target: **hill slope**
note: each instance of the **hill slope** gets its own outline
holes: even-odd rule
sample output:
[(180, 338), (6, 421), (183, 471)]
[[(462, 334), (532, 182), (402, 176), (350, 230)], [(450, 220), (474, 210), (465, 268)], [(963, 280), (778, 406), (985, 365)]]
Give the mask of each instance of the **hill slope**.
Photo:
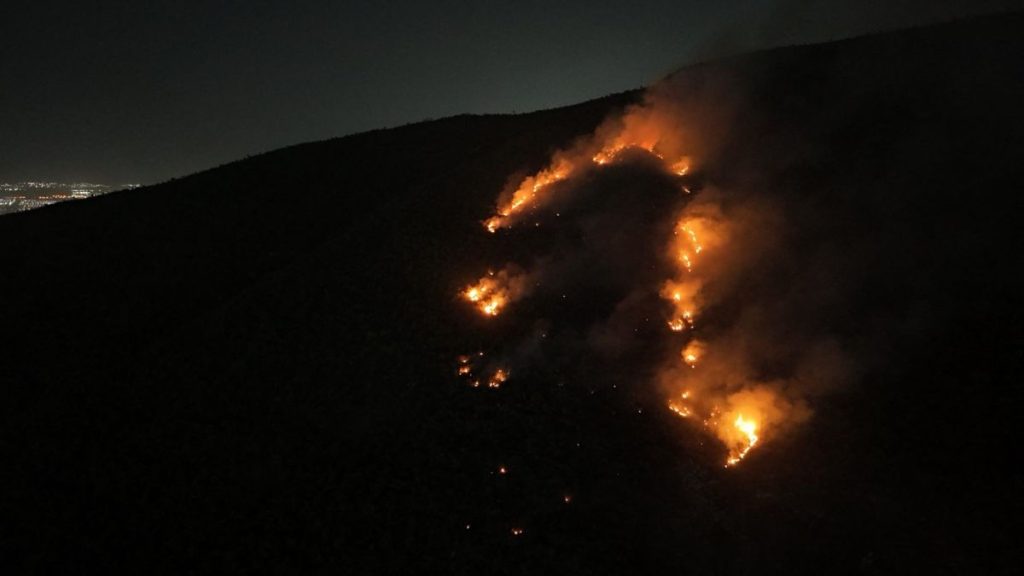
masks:
[(1013, 15), (819, 45), (757, 53), (680, 71), (681, 78), (728, 79), (744, 93), (732, 133), (721, 135), (721, 152), (706, 168), (709, 181), (755, 183), (769, 194), (797, 190), (813, 200), (805, 208), (842, 239), (867, 230), (883, 249), (868, 271), (865, 298), (907, 318), (885, 359), (855, 387), (820, 404), (808, 426), (734, 470), (722, 471), (666, 416), (635, 417), (636, 398), (576, 384), (522, 383), (490, 396), (468, 393), (451, 378), (453, 356), (489, 337), (454, 294), (500, 251), (479, 226), (509, 175), (540, 168), (553, 151), (594, 130), (602, 119), (641, 97), (631, 92), (567, 108), (518, 116), (463, 116), (287, 148), (156, 186), (0, 218), (0, 243), (5, 249), (0, 316), (3, 335), (3, 473), (4, 562), (22, 566), (107, 569), (130, 564), (151, 572), (339, 569), (354, 572), (427, 571), (513, 573), (558, 569), (584, 573), (814, 571), (826, 567), (869, 572), (935, 566), (954, 571), (1011, 571), (1022, 559), (1011, 537), (1022, 508), (1020, 473), (1012, 472), (1021, 357), (1018, 212), (1024, 76), (1014, 55), (1024, 52), (1024, 17)]

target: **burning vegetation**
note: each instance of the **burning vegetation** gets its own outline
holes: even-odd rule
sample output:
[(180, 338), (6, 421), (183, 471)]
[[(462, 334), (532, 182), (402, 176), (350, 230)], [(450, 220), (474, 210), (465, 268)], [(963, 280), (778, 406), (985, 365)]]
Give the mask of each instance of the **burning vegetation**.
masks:
[[(769, 330), (762, 336), (751, 322), (764, 304), (759, 297), (754, 305), (743, 300), (750, 291), (741, 279), (754, 271), (760, 275), (780, 228), (772, 206), (751, 201), (749, 195), (719, 188), (706, 182), (700, 172), (700, 147), (690, 127), (697, 113), (687, 109), (687, 99), (662, 86), (649, 93), (644, 103), (607, 122), (590, 138), (556, 154), (546, 167), (509, 186), (499, 197), (494, 214), (482, 223), (488, 232), (517, 235), (514, 229), (525, 220), (531, 225), (548, 215), (569, 211), (574, 215), (558, 218), (558, 227), (575, 230), (576, 248), (561, 248), (555, 257), (539, 255), (532, 270), (510, 265), (497, 272), (491, 271), (462, 290), (461, 297), (486, 318), (505, 313), (511, 304), (533, 295), (542, 283), (561, 287), (574, 275), (588, 277), (577, 284), (586, 289), (614, 286), (622, 296), (610, 313), (587, 328), (586, 344), (618, 356), (654, 316), (663, 328), (645, 346), (649, 349), (669, 348), (675, 351), (659, 359), (649, 381), (666, 394), (667, 410), (713, 435), (723, 445), (725, 467), (735, 466), (780, 431), (810, 414), (799, 387), (762, 369), (773, 362)], [(508, 380), (508, 368), (537, 361), (530, 353), (507, 358), (504, 367), (491, 366), (482, 380), (471, 375), (477, 370), (460, 365), (458, 374), (476, 385), (498, 388)], [(616, 177), (629, 170), (671, 192), (670, 196), (641, 197)], [(733, 310), (732, 315), (703, 318), (710, 310)], [(541, 346), (540, 338), (517, 347), (532, 350)], [(784, 321), (784, 307), (772, 313)], [(646, 213), (636, 206), (657, 205)], [(650, 262), (645, 268), (632, 264), (637, 261)]]

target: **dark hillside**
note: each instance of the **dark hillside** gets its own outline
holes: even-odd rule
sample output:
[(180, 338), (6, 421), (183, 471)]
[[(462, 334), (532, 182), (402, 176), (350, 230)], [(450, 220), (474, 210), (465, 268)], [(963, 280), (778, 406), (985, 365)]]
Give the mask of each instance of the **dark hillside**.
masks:
[[(127, 566), (146, 573), (339, 571), (343, 573), (918, 573), (1012, 573), (1023, 559), (1014, 536), (1024, 507), (1016, 464), (1022, 371), (1020, 223), (1024, 121), (1024, 16), (1009, 15), (814, 46), (780, 49), (685, 69), (677, 74), (697, 81), (727, 78), (745, 93), (731, 132), (719, 134), (720, 152), (706, 168), (707, 180), (787, 197), (834, 239), (824, 254), (873, 253), (859, 300), (903, 320), (857, 386), (815, 405), (815, 417), (792, 437), (765, 446), (740, 467), (724, 471), (661, 409), (626, 393), (567, 378), (524, 379), (494, 391), (468, 390), (452, 377), (454, 356), (498, 337), (455, 296), (467, 281), (510, 249), (479, 227), (510, 175), (540, 169), (554, 151), (591, 132), (606, 116), (641, 98), (635, 91), (556, 110), (513, 116), (462, 116), (282, 149), (159, 185), (0, 218), (1, 380), (5, 392), (0, 437), (0, 557), (11, 573), (113, 571)], [(841, 330), (871, 334), (880, 318), (857, 314)]]

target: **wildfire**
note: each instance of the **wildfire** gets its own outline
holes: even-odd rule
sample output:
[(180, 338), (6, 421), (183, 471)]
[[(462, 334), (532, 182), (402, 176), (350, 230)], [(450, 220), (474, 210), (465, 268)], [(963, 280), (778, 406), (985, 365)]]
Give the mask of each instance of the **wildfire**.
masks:
[(683, 158), (671, 165), (669, 169), (674, 173), (679, 176), (684, 176), (689, 172), (690, 168), (690, 159), (687, 157), (683, 157)]
[(510, 301), (518, 297), (523, 292), (525, 285), (525, 278), (509, 268), (498, 273), (490, 272), (475, 284), (465, 288), (462, 293), (462, 297), (475, 305), (478, 310), (486, 316), (497, 316)]
[(669, 329), (678, 333), (688, 327), (693, 327), (695, 319), (695, 311), (698, 306), (698, 296), (702, 285), (697, 279), (686, 279), (681, 281), (667, 281), (661, 291), (661, 296), (672, 304), (674, 311), (667, 322)]
[[(674, 312), (667, 322), (671, 331), (679, 332), (693, 325), (706, 275), (698, 266), (706, 255), (708, 244), (713, 247), (722, 244), (724, 237), (718, 213), (704, 209), (690, 212), (689, 208), (676, 223), (669, 249), (675, 260), (677, 271), (676, 278), (665, 283), (660, 294), (673, 305)], [(726, 400), (734, 407), (743, 408), (744, 412), (727, 412), (725, 417), (714, 396), (698, 399), (700, 403), (694, 404), (688, 388), (677, 398), (669, 399), (668, 408), (681, 417), (690, 419), (698, 410), (705, 415), (701, 421), (705, 429), (715, 434), (728, 450), (725, 466), (730, 467), (739, 463), (759, 441), (759, 421), (751, 416), (750, 411), (759, 412), (776, 399), (762, 392), (744, 392), (729, 396)], [(680, 352), (681, 361), (693, 371), (699, 383), (702, 376), (698, 368), (706, 353), (706, 345), (701, 340), (691, 339)], [(672, 166), (673, 171), (682, 176), (689, 170), (688, 160), (684, 159)]]
[(674, 401), (669, 401), (668, 405), (669, 409), (678, 415), (684, 418), (689, 418), (693, 413), (691, 409), (687, 406), (678, 402)]
[(688, 271), (692, 271), (693, 263), (688, 252), (683, 250), (680, 254), (680, 260)]
[[(733, 467), (743, 460), (747, 455), (758, 443), (760, 438), (758, 434), (759, 426), (757, 421), (742, 414), (737, 414), (734, 420), (723, 420), (721, 410), (716, 406), (710, 409), (707, 416), (702, 421), (703, 427), (717, 436), (728, 447), (728, 453), (725, 464), (726, 467)], [(689, 391), (684, 391), (678, 399), (671, 399), (668, 403), (668, 408), (680, 417), (690, 419), (694, 414), (694, 410), (689, 403), (691, 395)]]
[(697, 363), (703, 354), (704, 350), (704, 345), (698, 341), (693, 340), (682, 350), (681, 354), (685, 363), (692, 368), (696, 368)]
[(677, 241), (678, 248), (678, 258), (685, 268), (687, 272), (692, 272), (694, 264), (694, 259), (703, 251), (703, 247), (700, 242), (692, 224), (684, 221), (677, 225), (675, 235), (679, 237)]
[[(675, 311), (667, 322), (670, 330), (679, 333), (688, 327), (693, 327), (698, 298), (704, 281), (694, 273), (698, 256), (704, 252), (705, 248), (697, 231), (713, 232), (707, 222), (700, 218), (683, 216), (677, 223), (674, 229), (670, 250), (674, 253), (678, 268), (677, 280), (667, 280), (661, 292), (662, 297), (671, 302)], [(693, 361), (687, 360), (688, 364), (692, 365)]]
[(642, 150), (664, 161), (664, 156), (660, 151), (656, 150), (658, 143), (658, 137), (655, 135), (643, 135), (631, 134), (627, 131), (620, 134), (610, 142), (605, 144), (591, 159), (593, 163), (600, 165), (605, 165), (614, 162), (620, 154), (626, 150), (631, 149)]
[(614, 149), (601, 150), (591, 158), (593, 162), (599, 165), (604, 165), (610, 163), (621, 150), (620, 148), (612, 148)]
[(492, 233), (507, 225), (507, 220), (534, 204), (538, 196), (547, 188), (553, 184), (569, 177), (575, 169), (572, 163), (563, 158), (559, 158), (550, 166), (534, 175), (523, 180), (507, 201), (499, 204), (496, 215), (484, 221), (485, 228)]
[(471, 302), (476, 304), (478, 309), (484, 314), (488, 316), (497, 316), (508, 300), (499, 292), (492, 292), (492, 287), (485, 285), (478, 285), (467, 289), (464, 293), (465, 298)]
[[(483, 226), (491, 233), (509, 226), (515, 217), (539, 203), (547, 190), (554, 184), (569, 178), (586, 165), (586, 159), (567, 154), (558, 154), (548, 167), (524, 179), (506, 199), (499, 202), (495, 214), (483, 221)], [(635, 135), (625, 130), (589, 157), (591, 163), (601, 166), (614, 163), (623, 152), (630, 149), (642, 150), (664, 162), (665, 169), (680, 177), (689, 173), (691, 162), (689, 157), (684, 156), (670, 162), (658, 148), (659, 136), (655, 134)]]
[(692, 246), (693, 249), (696, 254), (700, 254), (703, 249), (699, 241), (696, 233), (692, 226), (694, 224), (687, 224), (685, 221), (678, 224), (675, 232), (678, 236), (681, 232)]
[(759, 439), (757, 432), (757, 423), (751, 420), (745, 419), (742, 415), (738, 415), (736, 419), (732, 424), (735, 428), (746, 439), (740, 445), (731, 449), (726, 462), (727, 467), (737, 465), (757, 443)]
[[(720, 440), (727, 451), (726, 467), (736, 466), (757, 445), (766, 428), (772, 431), (779, 421), (778, 415), (768, 409), (774, 397), (761, 398), (750, 388), (730, 394), (705, 383), (728, 358), (714, 343), (696, 339), (695, 321), (713, 294), (704, 294), (704, 288), (722, 264), (714, 261), (727, 238), (728, 224), (717, 205), (680, 195), (678, 201), (686, 203), (664, 247), (663, 260), (671, 266), (672, 271), (661, 286), (660, 295), (670, 310), (664, 319), (670, 332), (690, 331), (676, 361), (689, 368), (679, 368), (678, 376), (687, 381), (687, 388), (669, 399), (667, 407), (678, 416), (700, 423)], [(563, 190), (557, 184), (583, 171), (624, 161), (634, 153), (646, 153), (659, 160), (663, 175), (681, 177), (673, 181), (684, 194), (691, 195), (688, 176), (693, 168), (691, 157), (679, 154), (686, 142), (658, 112), (645, 105), (632, 110), (621, 123), (599, 133), (603, 139), (585, 142), (574, 149), (557, 153), (548, 166), (506, 190), (498, 200), (494, 214), (482, 222), (491, 234), (515, 224), (527, 213), (532, 217), (540, 208), (551, 204), (551, 196)], [(486, 317), (502, 314), (509, 305), (525, 297), (536, 284), (529, 275), (507, 268), (497, 273), (491, 272), (463, 290), (460, 295)], [(460, 359), (458, 375), (472, 381), (473, 387), (499, 388), (510, 376), (505, 368), (488, 367), (489, 378), (481, 365)], [(520, 528), (512, 528), (513, 535), (523, 534)], [(564, 495), (564, 503), (569, 503), (572, 496)], [(497, 473), (504, 474), (508, 471), (502, 466)], [(538, 227), (540, 219), (530, 219)]]
[[(462, 355), (457, 357), (457, 375), (467, 381), (470, 387), (477, 388), (481, 387), (481, 379), (474, 375), (475, 370), (480, 367), (478, 363), (480, 358), (484, 356), (483, 351), (473, 355)], [(490, 377), (485, 380), (488, 388), (496, 389), (501, 387), (502, 384), (507, 381), (509, 374), (508, 370), (501, 368), (497, 368)]]
[(508, 373), (503, 369), (498, 368), (495, 372), (491, 377), (488, 382), (488, 388), (498, 388), (506, 381), (508, 377)]

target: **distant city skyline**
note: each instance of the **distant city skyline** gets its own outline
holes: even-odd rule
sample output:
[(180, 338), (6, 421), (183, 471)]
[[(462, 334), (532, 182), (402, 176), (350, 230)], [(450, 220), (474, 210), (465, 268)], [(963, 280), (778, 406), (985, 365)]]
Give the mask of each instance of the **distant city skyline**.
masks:
[(288, 145), (463, 113), (509, 113), (556, 107), (650, 84), (662, 75), (687, 64), (770, 46), (821, 41), (1019, 7), (1019, 0), (898, 0), (868, 4), (858, 0), (672, 1), (553, 3), (528, 0), (514, 3), (438, 2), (219, 1), (192, 5), (160, 0), (143, 4), (42, 1), (7, 8), (0, 44), (0, 128), (0, 183), (34, 180), (155, 183)]

